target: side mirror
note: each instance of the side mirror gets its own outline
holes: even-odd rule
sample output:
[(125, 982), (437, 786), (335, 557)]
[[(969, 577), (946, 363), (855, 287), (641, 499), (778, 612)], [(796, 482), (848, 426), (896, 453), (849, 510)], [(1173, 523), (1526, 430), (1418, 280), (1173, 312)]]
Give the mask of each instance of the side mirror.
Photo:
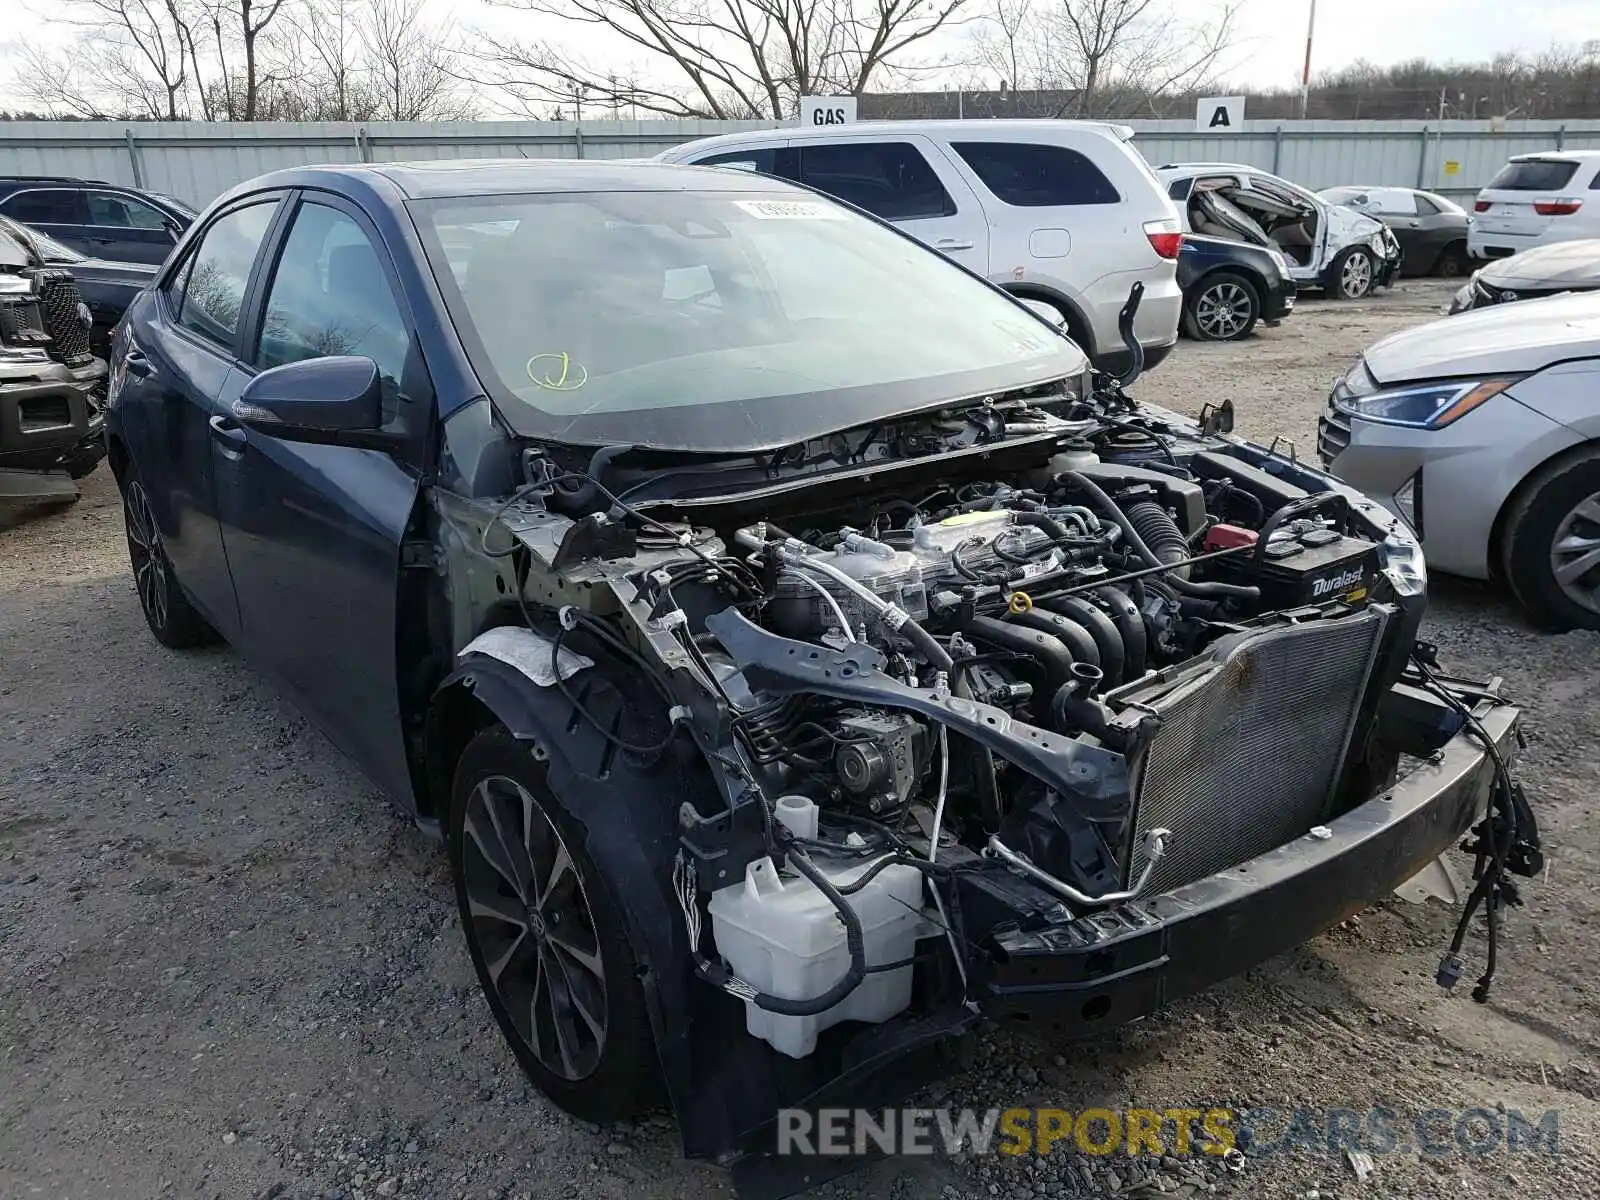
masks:
[(1048, 302), (1036, 299), (1019, 297), (1019, 301), (1041, 318), (1057, 329), (1064, 330), (1066, 326), (1066, 319), (1060, 310)]
[(371, 358), (356, 356), (329, 356), (298, 361), (265, 370), (250, 380), (232, 406), (232, 416), (247, 428), (285, 440), (375, 447), (393, 442), (395, 438), (380, 431), (382, 420), (382, 385), (377, 366)]

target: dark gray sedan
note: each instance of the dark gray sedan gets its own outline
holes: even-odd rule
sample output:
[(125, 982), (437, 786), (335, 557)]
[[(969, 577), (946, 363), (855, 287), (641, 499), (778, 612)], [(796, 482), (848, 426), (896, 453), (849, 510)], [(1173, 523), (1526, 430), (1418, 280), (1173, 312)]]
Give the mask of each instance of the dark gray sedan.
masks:
[(1349, 185), (1325, 189), (1318, 194), (1332, 203), (1341, 204), (1383, 221), (1395, 234), (1403, 251), (1402, 274), (1412, 276), (1438, 275), (1452, 277), (1466, 274), (1471, 267), (1467, 249), (1468, 214), (1458, 204), (1438, 194), (1402, 187)]

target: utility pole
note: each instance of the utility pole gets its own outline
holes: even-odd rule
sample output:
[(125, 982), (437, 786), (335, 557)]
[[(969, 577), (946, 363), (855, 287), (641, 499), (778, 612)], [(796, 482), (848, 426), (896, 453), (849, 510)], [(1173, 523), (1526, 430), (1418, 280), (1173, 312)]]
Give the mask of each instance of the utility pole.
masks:
[(1309, 88), (1311, 75), (1312, 53), (1316, 14), (1316, 0), (1310, 0), (1310, 9), (1303, 70), (1300, 103), (1300, 117), (1303, 121), (1307, 118), (1309, 99)]

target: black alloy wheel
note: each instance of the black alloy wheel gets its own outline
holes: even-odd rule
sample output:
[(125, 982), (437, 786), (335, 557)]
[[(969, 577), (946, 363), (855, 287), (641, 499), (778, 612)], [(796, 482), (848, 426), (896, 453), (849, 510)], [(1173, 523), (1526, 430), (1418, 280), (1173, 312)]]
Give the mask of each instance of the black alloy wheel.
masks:
[(583, 848), (582, 835), (549, 793), (545, 767), (532, 746), (497, 726), (478, 735), (462, 755), (455, 777), (450, 847), (458, 904), (474, 967), (492, 1012), (526, 1073), (557, 1105), (586, 1120), (604, 1122), (625, 1119), (651, 1107), (655, 1098), (656, 1060), (635, 959), (606, 886)]
[(176, 582), (149, 496), (137, 478), (128, 480), (123, 493), (125, 527), (130, 563), (141, 608), (151, 632), (162, 645), (176, 650), (207, 644), (216, 638), (214, 631), (194, 609)]
[(1187, 332), (1196, 339), (1226, 341), (1242, 339), (1252, 333), (1259, 318), (1260, 305), (1255, 288), (1243, 276), (1230, 272), (1221, 272), (1202, 281), (1192, 300), (1186, 302), (1184, 315)]

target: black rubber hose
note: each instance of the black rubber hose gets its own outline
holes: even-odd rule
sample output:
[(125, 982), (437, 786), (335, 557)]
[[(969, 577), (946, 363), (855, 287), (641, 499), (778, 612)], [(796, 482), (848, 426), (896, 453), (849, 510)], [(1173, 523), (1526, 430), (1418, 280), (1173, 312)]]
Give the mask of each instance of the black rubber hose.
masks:
[(1121, 637), (1124, 653), (1123, 680), (1132, 680), (1142, 676), (1146, 667), (1148, 651), (1148, 641), (1142, 613), (1128, 594), (1117, 587), (1108, 586), (1095, 591), (1108, 607), (1111, 619)]
[(1043, 530), (1052, 541), (1057, 543), (1064, 542), (1069, 536), (1064, 526), (1042, 513), (1022, 511), (1013, 511), (1013, 522), (1018, 525), (1035, 527)]
[[(1080, 472), (1068, 471), (1057, 477), (1085, 492), (1103, 514), (1119, 526), (1131, 547), (1148, 566), (1157, 567), (1166, 565), (1149, 547), (1121, 509), (1099, 485)], [(1192, 582), (1170, 573), (1166, 578), (1172, 589), (1187, 595), (1213, 597), (1229, 597), (1243, 599), (1259, 599), (1260, 591), (1257, 587), (1213, 582)]]
[[(1172, 516), (1158, 504), (1151, 501), (1139, 501), (1128, 506), (1126, 516), (1146, 545), (1160, 562), (1169, 564), (1181, 562), (1191, 556), (1188, 541)], [(1174, 570), (1172, 578), (1187, 578), (1191, 568), (1183, 567)]]
[(863, 930), (859, 919), (847, 901), (805, 854), (791, 847), (788, 853), (788, 862), (811, 882), (832, 904), (845, 928), (850, 965), (845, 975), (827, 991), (815, 997), (803, 1000), (787, 999), (764, 993), (757, 993), (752, 1000), (761, 1009), (782, 1015), (804, 1016), (822, 1013), (844, 1000), (863, 980), (867, 973)]
[(1122, 635), (1109, 617), (1089, 601), (1079, 596), (1051, 596), (1036, 601), (1037, 605), (1066, 618), (1087, 630), (1096, 645), (1099, 655), (1099, 666), (1103, 674), (1105, 687), (1114, 687), (1124, 679), (1125, 652)]
[(1049, 634), (1065, 644), (1073, 659), (1099, 667), (1102, 663), (1098, 645), (1087, 629), (1081, 625), (1058, 613), (1039, 607), (1026, 612), (1009, 616), (1008, 620)]
[(979, 641), (1011, 651), (1038, 662), (1046, 677), (1046, 691), (1052, 694), (1072, 678), (1073, 656), (1062, 642), (1050, 634), (989, 617), (974, 615), (962, 627), (962, 631)]

